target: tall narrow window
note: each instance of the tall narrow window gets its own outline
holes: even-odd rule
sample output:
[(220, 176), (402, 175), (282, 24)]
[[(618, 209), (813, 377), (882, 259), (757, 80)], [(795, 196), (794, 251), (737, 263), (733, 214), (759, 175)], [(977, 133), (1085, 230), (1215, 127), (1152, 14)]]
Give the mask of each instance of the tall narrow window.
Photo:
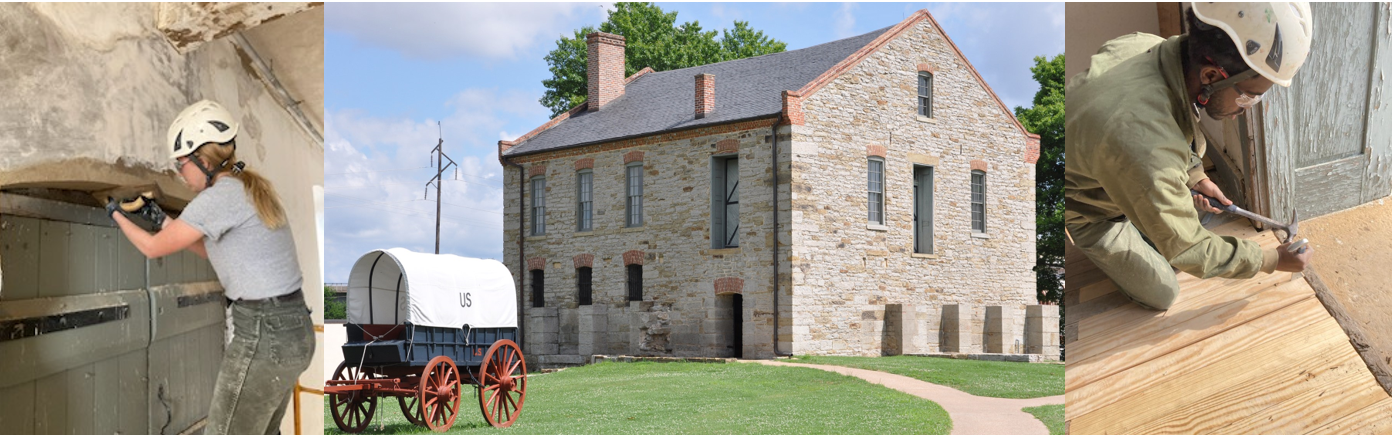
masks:
[(717, 249), (738, 247), (738, 232), (740, 228), (739, 211), (739, 177), (738, 156), (716, 157), (712, 161), (712, 209), (711, 213), (712, 225), (712, 247)]
[(588, 231), (592, 230), (592, 216), (593, 208), (592, 204), (593, 188), (593, 171), (586, 169), (577, 173), (577, 203), (576, 207), (577, 225), (577, 231)]
[(868, 218), (870, 223), (884, 225), (884, 161), (879, 158), (870, 158), (868, 162), (868, 203), (869, 213)]
[(920, 72), (918, 78), (918, 114), (923, 117), (932, 118), (932, 74), (928, 72)]
[(986, 210), (985, 206), (986, 198), (986, 175), (984, 171), (976, 170), (971, 171), (971, 194), (972, 228), (973, 232), (984, 233), (987, 231), (986, 220)]
[(591, 281), (592, 275), (592, 268), (588, 267), (582, 267), (577, 269), (578, 297), (578, 305), (584, 306), (587, 305), (592, 305), (592, 285)]
[(631, 227), (641, 226), (643, 223), (643, 167), (641, 163), (635, 163), (626, 167), (627, 202), (626, 205), (626, 226)]
[(914, 253), (933, 254), (933, 217), (932, 213), (933, 189), (933, 168), (929, 166), (914, 166)]
[(532, 290), (532, 307), (544, 307), (544, 274), (543, 270), (537, 269), (531, 270)]
[(541, 235), (545, 233), (545, 187), (546, 183), (544, 177), (536, 177), (532, 179), (532, 206), (531, 210), (532, 218), (532, 235)]
[(643, 301), (642, 280), (642, 265), (633, 264), (627, 266), (627, 279), (628, 301)]

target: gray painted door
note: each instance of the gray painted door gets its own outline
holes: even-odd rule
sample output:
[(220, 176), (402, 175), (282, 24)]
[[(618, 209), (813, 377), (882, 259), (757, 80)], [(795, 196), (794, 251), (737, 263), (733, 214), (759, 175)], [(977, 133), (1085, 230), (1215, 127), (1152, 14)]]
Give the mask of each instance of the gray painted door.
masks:
[(194, 426), (207, 415), (218, 366), (222, 358), (223, 326), (222, 292), (209, 263), (191, 254), (181, 253), (147, 261), (97, 208), (0, 193), (0, 326), (0, 434), (176, 434)]
[(1392, 190), (1392, 158), (1389, 154), (1392, 144), (1392, 97), (1385, 93), (1387, 69), (1392, 67), (1392, 29), (1389, 25), (1388, 5), (1380, 3), (1314, 3), (1312, 7), (1315, 34), (1310, 57), (1287, 89), (1276, 86), (1264, 97), (1256, 131), (1264, 145), (1265, 158), (1259, 158), (1266, 185), (1255, 188), (1269, 199), (1269, 213), (1283, 221), (1295, 210), (1305, 219), (1348, 208), (1389, 195)]

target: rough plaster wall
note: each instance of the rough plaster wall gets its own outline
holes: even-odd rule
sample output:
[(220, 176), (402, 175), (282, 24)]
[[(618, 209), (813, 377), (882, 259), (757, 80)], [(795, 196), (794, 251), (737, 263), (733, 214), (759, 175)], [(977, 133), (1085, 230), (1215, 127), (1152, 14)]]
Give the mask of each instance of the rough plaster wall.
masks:
[[(650, 352), (670, 356), (726, 356), (730, 326), (730, 296), (716, 296), (713, 282), (720, 277), (743, 278), (743, 341), (745, 358), (772, 358), (771, 232), (772, 222), (770, 127), (759, 127), (618, 149), (602, 145), (559, 156), (528, 157), (524, 167), (546, 164), (546, 236), (526, 236), (526, 258), (546, 258), (544, 304), (562, 311), (577, 310), (576, 273), (571, 257), (593, 253), (593, 303), (608, 305), (608, 353), (630, 353), (631, 330), (643, 316), (637, 312), (653, 311), (668, 321), (670, 352)], [(740, 249), (710, 250), (710, 158), (717, 142), (728, 139), (739, 140), (740, 170)], [(504, 262), (523, 286), (526, 326), (541, 310), (531, 308), (531, 276), (521, 277), (517, 260), (519, 171), (510, 167), (505, 172)], [(633, 151), (644, 151), (645, 226), (624, 229), (625, 186), (623, 155)], [(575, 161), (584, 158), (594, 158), (593, 232), (575, 233)], [(644, 301), (651, 301), (651, 307), (626, 302), (626, 271), (622, 255), (627, 250), (644, 250), (647, 255), (644, 264)], [(564, 339), (558, 343), (532, 342), (531, 348), (549, 352), (575, 349), (574, 325), (558, 321), (558, 334), (539, 335)], [(779, 158), (784, 165), (780, 196), (786, 198), (787, 152)], [(780, 211), (786, 241), (787, 205)], [(521, 227), (530, 232), (530, 216)], [(782, 303), (788, 303), (786, 281)], [(525, 200), (531, 204), (530, 182)], [(528, 330), (528, 338), (543, 331)]]
[[(128, 166), (167, 169), (167, 154), (160, 145), (168, 122), (186, 105), (187, 62), (153, 31), (152, 9), (137, 5), (111, 4), (91, 5), (91, 11), (72, 5), (42, 5), (0, 4), (0, 22), (7, 23), (0, 35), (0, 66), (0, 94), (8, 97), (0, 100), (0, 169), (13, 170), (46, 162), (83, 157), (113, 163), (120, 159)], [(89, 13), (95, 16), (132, 18), (93, 20), (144, 24), (137, 28), (135, 24), (100, 26), (76, 19)], [(49, 14), (65, 18), (55, 20)]]
[[(806, 124), (792, 129), (793, 353), (878, 355), (882, 350), (885, 303), (903, 303), (929, 308), (958, 302), (976, 306), (975, 324), (981, 322), (981, 306), (1006, 305), (1023, 312), (1023, 305), (1035, 303), (1034, 165), (1024, 162), (1025, 137), (928, 20), (921, 22), (809, 97), (802, 105)], [(933, 185), (934, 257), (913, 256), (912, 165), (934, 162)], [(866, 188), (867, 144), (887, 147), (885, 206), (887, 232), (868, 229)], [(987, 238), (972, 237), (970, 223), (970, 160), (987, 161)], [(934, 66), (933, 122), (918, 120), (916, 112), (918, 63)]]
[[(27, 169), (77, 160), (109, 165), (114, 173), (165, 171), (171, 166), (163, 145), (165, 131), (172, 118), (188, 104), (204, 97), (217, 100), (242, 119), (243, 125), (239, 140), (239, 157), (272, 181), (290, 218), (306, 293), (316, 324), (322, 324), (322, 303), (316, 290), (322, 286), (312, 186), (323, 184), (323, 147), (309, 138), (248, 69), (230, 41), (216, 40), (182, 56), (154, 29), (154, 7), (140, 4), (65, 4), (43, 5), (0, 4), (0, 67), (0, 125), (0, 172), (22, 172)], [(322, 385), (322, 363), (312, 363), (300, 380), (305, 385)], [(317, 412), (323, 405), (318, 396), (304, 394), (304, 409)], [(308, 418), (306, 430), (322, 424), (322, 420)], [(174, 175), (167, 171), (165, 183)]]

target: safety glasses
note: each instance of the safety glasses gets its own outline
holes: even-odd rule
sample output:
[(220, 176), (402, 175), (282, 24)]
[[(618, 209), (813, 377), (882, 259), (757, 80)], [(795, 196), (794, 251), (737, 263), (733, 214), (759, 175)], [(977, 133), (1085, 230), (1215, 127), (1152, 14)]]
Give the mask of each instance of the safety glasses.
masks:
[(1262, 94), (1249, 94), (1242, 90), (1235, 87), (1233, 88), (1239, 95), (1234, 100), (1236, 105), (1244, 109), (1250, 109), (1262, 100)]
[(1238, 83), (1250, 79), (1259, 74), (1254, 70), (1250, 69), (1234, 76), (1229, 76), (1222, 67), (1218, 67), (1218, 71), (1223, 75), (1224, 79), (1213, 83), (1207, 86), (1210, 93), (1232, 86), (1239, 96), (1235, 99), (1235, 104), (1241, 108), (1245, 109), (1249, 109), (1253, 107), (1261, 101), (1262, 94), (1250, 94), (1234, 86)]

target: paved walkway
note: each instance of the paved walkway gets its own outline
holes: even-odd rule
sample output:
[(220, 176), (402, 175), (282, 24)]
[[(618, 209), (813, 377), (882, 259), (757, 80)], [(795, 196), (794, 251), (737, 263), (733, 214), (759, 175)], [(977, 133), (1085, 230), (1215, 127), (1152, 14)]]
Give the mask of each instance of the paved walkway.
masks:
[(946, 410), (953, 422), (952, 435), (1005, 435), (1048, 434), (1047, 428), (1032, 415), (1020, 410), (1024, 408), (1064, 403), (1064, 395), (1030, 399), (1006, 399), (975, 396), (949, 387), (935, 384), (900, 375), (870, 370), (828, 365), (789, 363), (761, 360), (745, 360), (745, 362), (776, 366), (787, 366), (813, 368), (857, 377), (861, 379), (933, 401)]

